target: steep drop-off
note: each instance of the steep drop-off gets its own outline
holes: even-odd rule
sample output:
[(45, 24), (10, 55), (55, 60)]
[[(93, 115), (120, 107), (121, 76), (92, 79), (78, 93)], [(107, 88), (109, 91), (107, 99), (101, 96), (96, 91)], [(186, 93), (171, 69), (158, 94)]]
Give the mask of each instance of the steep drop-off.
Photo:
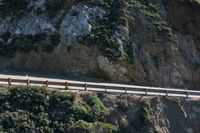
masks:
[(63, 133), (67, 132), (72, 133), (199, 133), (200, 127), (200, 104), (198, 99), (171, 98), (161, 97), (151, 97), (131, 95), (126, 94), (122, 95), (118, 95), (86, 92), (73, 92), (58, 91), (41, 88), (20, 87), (9, 89), (0, 87), (0, 132), (16, 133), (14, 132), (25, 133), (45, 132), (52, 133)]

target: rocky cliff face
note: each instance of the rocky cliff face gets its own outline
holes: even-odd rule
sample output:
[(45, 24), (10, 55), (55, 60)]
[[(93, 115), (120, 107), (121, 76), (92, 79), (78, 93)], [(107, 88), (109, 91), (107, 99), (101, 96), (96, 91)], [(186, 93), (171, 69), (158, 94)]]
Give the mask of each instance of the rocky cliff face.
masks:
[(103, 1), (87, 0), (82, 1), (74, 0), (60, 0), (56, 1), (50, 0), (37, 0), (33, 1), (27, 0), (21, 0), (17, 2), (13, 0), (1, 0), (0, 34), (0, 57), (1, 69), (13, 68), (23, 70), (48, 71), (62, 73), (71, 73), (79, 75), (85, 75), (115, 81), (123, 81), (138, 84), (143, 84), (163, 86), (182, 86), (191, 88), (195, 88), (199, 87), (200, 75), (200, 49), (199, 45), (200, 41), (200, 25), (200, 5), (198, 1), (180, 0), (141, 0), (124, 0)]
[(105, 102), (105, 105), (109, 106), (112, 111), (109, 117), (113, 121), (120, 127), (122, 133), (122, 129), (124, 129), (124, 132), (132, 132), (143, 133), (147, 132), (158, 133), (199, 133), (199, 114), (200, 116), (199, 100), (189, 99), (170, 98), (162, 97), (140, 97), (129, 95), (118, 96), (114, 96), (108, 95), (104, 97), (103, 102)]

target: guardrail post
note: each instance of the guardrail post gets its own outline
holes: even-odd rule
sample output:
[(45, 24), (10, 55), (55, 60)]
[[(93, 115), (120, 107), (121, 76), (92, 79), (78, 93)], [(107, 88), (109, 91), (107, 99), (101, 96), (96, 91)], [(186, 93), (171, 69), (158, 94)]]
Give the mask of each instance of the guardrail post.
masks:
[(186, 98), (189, 98), (189, 92), (187, 90), (186, 94)]
[(85, 91), (87, 91), (87, 83), (85, 83)]
[(107, 92), (107, 86), (104, 86), (105, 92)]
[(125, 88), (125, 94), (127, 94), (127, 88), (125, 86), (124, 90)]
[(8, 78), (8, 85), (11, 86), (12, 79), (10, 78)]
[(168, 90), (166, 90), (166, 96), (168, 96)]
[(30, 81), (31, 80), (27, 79), (27, 85), (30, 85)]
[(69, 89), (68, 86), (68, 82), (65, 82), (65, 89), (68, 90)]
[(149, 94), (148, 93), (148, 90), (146, 88), (145, 90), (145, 95)]
[(47, 79), (45, 83), (46, 87), (50, 86), (49, 85), (49, 81)]

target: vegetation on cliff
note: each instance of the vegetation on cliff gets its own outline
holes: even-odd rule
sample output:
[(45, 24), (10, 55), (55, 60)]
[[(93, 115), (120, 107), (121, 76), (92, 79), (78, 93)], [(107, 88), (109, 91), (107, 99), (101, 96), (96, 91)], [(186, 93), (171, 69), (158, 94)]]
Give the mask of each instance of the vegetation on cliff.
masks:
[(1, 68), (5, 69), (9, 68), (16, 69), (57, 73), (84, 75), (116, 81), (130, 82), (136, 84), (145, 85), (183, 87), (186, 85), (192, 88), (199, 88), (200, 64), (200, 60), (199, 33), (200, 29), (199, 22), (199, 12), (200, 7), (199, 0), (55, 0), (18, 0), (0, 0), (0, 55), (2, 64)]
[[(118, 30), (119, 26), (125, 26), (128, 30), (129, 24), (129, 19), (126, 13), (130, 10), (134, 10), (141, 13), (149, 19), (156, 28), (159, 35), (163, 37), (162, 40), (168, 39), (172, 41), (176, 41), (176, 36), (171, 29), (166, 21), (162, 19), (160, 12), (161, 8), (159, 4), (155, 2), (153, 2), (146, 0), (138, 1), (140, 0), (85, 0), (81, 2), (90, 5), (99, 6), (106, 10), (106, 14), (103, 19), (99, 19), (92, 23), (91, 22), (92, 28), (92, 33), (86, 37), (82, 37), (81, 42), (85, 44), (96, 44), (105, 56), (112, 60), (124, 59), (130, 63), (134, 63), (134, 56), (132, 46), (132, 40), (126, 39), (126, 41), (121, 44), (115, 36), (116, 31)], [(11, 42), (7, 45), (0, 45), (0, 55), (7, 55), (12, 56), (16, 51), (23, 52), (29, 52), (32, 50), (39, 51), (50, 52), (58, 45), (60, 41), (58, 33), (54, 33), (50, 38), (50, 40), (45, 42), (46, 44), (41, 43), (45, 38), (49, 38), (48, 36), (39, 35), (35, 36), (20, 36), (16, 38)], [(11, 13), (15, 14), (20, 15), (27, 12), (27, 7), (30, 1), (26, 0), (17, 0), (19, 1), (11, 0), (0, 0), (0, 13), (3, 17)], [(67, 1), (59, 0), (58, 1), (46, 0), (45, 5), (46, 9), (50, 17), (54, 16), (55, 18), (57, 12), (63, 8)], [(179, 0), (182, 2), (188, 2), (199, 3), (199, 0)], [(6, 37), (8, 40), (11, 33), (2, 34), (2, 38)], [(4, 42), (9, 41), (5, 39)], [(38, 43), (34, 44), (36, 40)], [(51, 40), (52, 36), (54, 38)]]
[[(105, 56), (112, 60), (124, 59), (130, 63), (134, 63), (134, 58), (132, 46), (132, 41), (128, 39), (121, 44), (118, 39), (114, 37), (117, 30), (119, 30), (119, 26), (123, 26), (128, 28), (129, 24), (129, 21), (127, 17), (126, 11), (131, 10), (136, 10), (141, 12), (149, 19), (150, 19), (157, 29), (159, 33), (169, 39), (174, 40), (175, 36), (172, 31), (167, 24), (161, 17), (159, 13), (159, 5), (146, 0), (141, 1), (135, 0), (100, 0), (102, 1), (96, 0), (84, 0), (83, 2), (89, 5), (99, 6), (106, 10), (106, 14), (103, 19), (99, 19), (92, 23), (92, 33), (87, 36), (82, 38), (82, 43), (91, 44), (95, 43), (99, 48)], [(59, 44), (59, 40), (58, 36), (53, 34), (52, 37), (56, 37), (55, 43), (54, 40), (46, 41), (45, 44), (42, 43), (45, 38), (49, 38), (50, 37), (41, 35), (37, 36), (20, 36), (16, 38), (11, 42), (7, 45), (0, 45), (2, 48), (0, 54), (3, 55), (11, 55), (17, 51), (24, 52), (30, 52), (30, 50), (41, 51), (40, 49), (45, 49), (44, 52), (50, 52)], [(28, 12), (27, 8), (29, 1), (27, 0), (22, 0), (18, 1), (12, 0), (1, 0), (0, 13), (5, 16), (11, 13), (18, 14), (16, 15), (21, 15)], [(45, 6), (50, 17), (55, 16), (56, 12), (58, 12), (65, 5), (65, 1), (62, 0), (56, 1), (47, 0)], [(7, 39), (12, 33), (8, 33), (2, 36), (8, 36)], [(50, 50), (46, 50), (46, 47), (50, 47)], [(8, 40), (3, 40), (6, 42)], [(37, 42), (35, 45), (35, 40)]]
[[(11, 133), (18, 132), (30, 133), (35, 132), (60, 132), (70, 132), (75, 133), (79, 132), (83, 133), (96, 132), (108, 133), (121, 132), (129, 132), (129, 130), (121, 127), (115, 123), (109, 118), (111, 111), (104, 104), (101, 99), (103, 95), (89, 94), (81, 94), (69, 92), (63, 92), (48, 90), (44, 88), (28, 87), (16, 87), (9, 89), (9, 91), (0, 91), (0, 132), (7, 132)], [(149, 118), (149, 113), (144, 104), (139, 111), (138, 109), (138, 117), (134, 120), (132, 124), (136, 131), (141, 130), (143, 126), (146, 126), (150, 123)], [(124, 104), (120, 104), (119, 109), (124, 112), (128, 111), (128, 108), (124, 110)]]
[(81, 103), (75, 103), (76, 100), (78, 100), (74, 93), (66, 92), (48, 91), (43, 88), (38, 88), (21, 87), (17, 88), (13, 88), (7, 92), (0, 92), (0, 132), (7, 132), (11, 133), (18, 132), (53, 132), (90, 132), (99, 128), (108, 132), (116, 132), (118, 128), (113, 125), (105, 122), (101, 117), (108, 111), (101, 101), (97, 96), (92, 96), (84, 97), (82, 101), (78, 101)]
[(10, 88), (0, 87), (0, 132), (5, 133), (17, 133), (15, 132), (32, 133), (36, 132), (61, 133), (67, 132), (74, 133), (132, 133), (155, 132), (161, 133), (168, 132), (184, 132), (190, 130), (195, 132), (199, 131), (199, 120), (200, 116), (199, 107), (199, 100), (159, 97), (141, 97), (133, 95), (119, 95), (85, 92), (75, 92), (61, 91), (49, 89), (32, 87), (18, 87)]

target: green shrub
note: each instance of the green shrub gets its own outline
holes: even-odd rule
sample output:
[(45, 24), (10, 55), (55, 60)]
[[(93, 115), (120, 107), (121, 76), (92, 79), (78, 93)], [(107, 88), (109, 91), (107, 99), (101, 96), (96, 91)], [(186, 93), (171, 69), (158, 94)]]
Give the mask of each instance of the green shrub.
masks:
[(0, 90), (0, 105), (4, 103), (7, 99), (7, 93), (5, 92), (1, 92)]
[(117, 127), (114, 126), (110, 124), (100, 122), (90, 123), (87, 122), (82, 120), (80, 120), (76, 122), (71, 126), (69, 127), (68, 131), (72, 133), (82, 133), (82, 132), (86, 133), (97, 132), (99, 131), (107, 133), (114, 133), (118, 131)]
[(128, 26), (128, 21), (126, 17), (124, 17), (120, 16), (119, 19), (119, 24), (126, 26)]
[(33, 131), (35, 127), (34, 123), (31, 119), (31, 114), (28, 113), (28, 112), (20, 110), (15, 111), (17, 112), (8, 112), (8, 111), (4, 113), (0, 114), (0, 124), (3, 128), (5, 131), (10, 132), (31, 132)]
[(74, 93), (67, 92), (49, 91), (45, 88), (25, 87), (13, 87), (9, 91), (5, 92), (0, 92), (0, 132), (45, 132), (52, 133), (57, 132), (62, 133), (70, 131), (77, 131), (77, 125), (82, 125), (80, 126), (83, 131), (93, 132), (100, 129), (105, 129), (105, 131), (112, 132), (118, 129), (114, 126), (105, 122), (101, 117), (107, 109), (103, 104), (100, 99), (96, 96), (89, 97), (87, 94), (83, 99), (80, 104), (74, 103), (75, 97)]
[(73, 115), (71, 116), (76, 120), (84, 120), (88, 122), (94, 122), (98, 120), (100, 116), (104, 114), (107, 110), (108, 111), (106, 107), (103, 104), (100, 99), (96, 96), (91, 96), (93, 97), (89, 97), (85, 99), (86, 101), (82, 103), (77, 104), (79, 105), (74, 105), (70, 108), (69, 113)]
[(46, 90), (44, 90), (28, 88), (24, 87), (26, 88), (21, 89), (15, 88), (11, 89), (9, 94), (8, 101), (12, 107), (14, 107), (15, 110), (19, 110), (23, 109), (27, 111), (32, 111), (30, 112), (37, 113), (45, 110), (42, 107), (46, 104), (44, 103), (45, 95), (45, 94), (41, 93)]
[[(26, 36), (22, 35), (22, 36), (20, 35), (14, 38), (9, 44), (1, 45), (0, 48), (0, 55), (2, 56), (13, 57), (17, 51), (23, 53), (27, 53), (31, 51), (40, 52), (38, 51), (47, 52), (52, 52), (56, 46), (60, 43), (60, 36), (58, 33), (54, 33), (50, 35), (46, 35), (45, 33), (42, 33), (34, 36), (28, 35)], [(9, 37), (9, 35), (11, 34), (7, 33), (3, 35), (3, 39), (6, 41)]]
[(150, 116), (149, 111), (146, 107), (142, 107), (140, 115), (141, 121), (142, 119), (142, 124), (145, 125), (147, 125), (150, 121), (150, 117), (149, 119)]
[(149, 123), (150, 125), (150, 114), (148, 109), (147, 109), (143, 104), (141, 108), (137, 113), (138, 115), (137, 116), (132, 123), (133, 126), (136, 131), (140, 131), (143, 127), (148, 125)]
[(75, 119), (76, 120), (81, 120), (79, 119), (89, 121), (94, 121), (90, 119), (92, 119), (91, 108), (87, 105), (75, 105), (73, 106), (72, 106), (69, 112), (73, 114), (73, 116)]
[[(142, 0), (144, 1), (141, 1), (142, 6), (141, 7), (139, 10), (140, 12), (148, 18), (155, 27), (157, 29), (158, 35), (162, 36), (163, 38), (171, 41), (175, 41), (176, 37), (176, 36), (173, 32), (172, 30), (168, 25), (162, 18), (160, 14), (160, 9), (161, 11), (159, 4), (157, 4), (150, 2), (146, 0)], [(135, 8), (137, 8), (136, 6)]]
[(94, 116), (98, 116), (97, 117), (101, 115), (103, 113), (107, 111), (107, 109), (101, 101), (97, 96), (92, 96), (94, 97), (91, 97), (87, 99), (87, 103), (91, 108), (94, 115)]

